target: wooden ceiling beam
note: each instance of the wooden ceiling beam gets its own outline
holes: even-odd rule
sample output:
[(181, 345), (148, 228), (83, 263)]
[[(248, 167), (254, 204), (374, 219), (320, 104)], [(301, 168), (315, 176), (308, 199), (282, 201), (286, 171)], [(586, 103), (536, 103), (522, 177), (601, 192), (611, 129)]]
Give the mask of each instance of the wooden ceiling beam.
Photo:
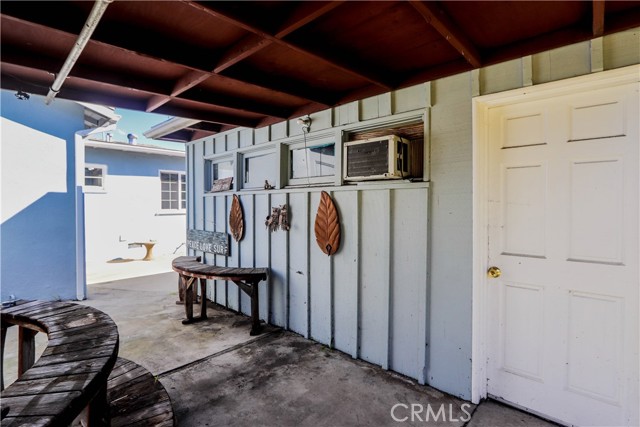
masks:
[(272, 41), (263, 38), (252, 33), (251, 33), (240, 40), (226, 51), (224, 52), (214, 68), (213, 72), (217, 74), (223, 71), (268, 46), (272, 44)]
[[(163, 88), (140, 79), (136, 79), (132, 77), (116, 76), (112, 73), (95, 70), (78, 64), (70, 71), (69, 78), (88, 81), (107, 88), (114, 86), (151, 95), (146, 107), (156, 99), (164, 100), (165, 98), (174, 99), (161, 93)], [(211, 94), (198, 97), (182, 97), (178, 99), (210, 106), (212, 105), (240, 112), (269, 116), (279, 119), (285, 119), (290, 116), (290, 111), (281, 107), (259, 104), (252, 101)], [(15, 54), (12, 49), (3, 49), (2, 64), (8, 64), (27, 69), (38, 70), (56, 69), (57, 61), (53, 59), (41, 56), (27, 55), (22, 56)], [(161, 102), (159, 106), (166, 104), (166, 102)]]
[[(324, 105), (327, 107), (331, 106), (336, 100), (336, 95), (330, 92), (318, 90), (311, 88), (303, 87), (288, 80), (253, 72), (253, 70), (242, 67), (233, 68), (233, 73), (230, 73), (234, 80), (242, 81), (259, 87), (263, 87), (267, 85), (273, 87), (276, 92), (295, 94), (300, 98), (310, 102)], [(227, 78), (227, 75), (222, 76)]]
[(436, 2), (416, 0), (410, 0), (410, 3), (414, 8), (426, 21), (430, 25), (476, 69), (482, 66), (481, 55), (473, 44), (464, 34), (452, 21), (443, 10), (438, 7)]
[[(88, 44), (88, 46), (94, 46), (98, 49), (115, 48), (125, 52), (132, 57), (132, 62), (139, 58), (142, 60), (152, 60), (165, 63), (185, 69), (185, 76), (189, 76), (192, 72), (196, 74), (203, 74), (210, 77), (214, 74), (209, 71), (195, 68), (191, 65), (158, 57), (151, 52), (132, 50), (125, 46), (112, 44), (108, 41), (101, 39), (97, 39), (98, 35), (94, 34)], [(269, 91), (315, 103), (323, 103), (327, 106), (330, 105), (315, 96), (308, 98), (304, 95), (311, 92), (304, 88), (290, 87), (286, 90), (276, 84), (273, 84), (269, 81), (263, 81), (260, 85), (255, 82), (242, 80), (227, 76), (222, 77), (232, 82), (248, 87)], [(6, 19), (18, 23), (23, 26), (25, 31), (39, 31), (44, 30), (49, 31), (57, 35), (64, 34), (74, 39), (77, 35), (70, 34), (63, 30), (28, 21), (22, 19), (0, 14), (3, 20)], [(145, 111), (150, 107), (152, 108), (148, 111), (154, 111), (159, 107), (152, 105), (157, 102), (162, 105), (171, 99), (166, 99), (169, 95), (165, 92), (161, 92), (159, 97), (154, 100), (150, 100), (147, 104), (141, 111)], [(178, 82), (174, 83), (173, 93), (177, 93)], [(3, 44), (3, 58), (5, 47)]]
[(293, 10), (285, 22), (280, 25), (279, 29), (275, 32), (274, 37), (278, 39), (282, 39), (291, 33), (310, 23), (345, 3), (345, 0), (337, 0), (335, 1), (322, 2), (312, 1), (301, 2), (299, 7)]
[(330, 58), (279, 38), (247, 22), (240, 17), (229, 11), (225, 11), (220, 7), (221, 2), (212, 2), (205, 5), (197, 3), (191, 0), (183, 0), (183, 2), (207, 14), (209, 14), (230, 24), (234, 25), (263, 38), (288, 49), (310, 57), (327, 65), (340, 70), (357, 78), (364, 80), (388, 90), (392, 89), (393, 84), (389, 81), (384, 80), (378, 76), (374, 76), (369, 70), (360, 70), (356, 64), (347, 64), (335, 58)]
[(215, 133), (219, 132), (221, 127), (220, 124), (201, 121), (192, 125), (187, 127), (186, 129)]
[(170, 101), (172, 98), (176, 97), (210, 77), (210, 73), (208, 73), (196, 70), (193, 70), (188, 72), (175, 82), (169, 96), (160, 95), (152, 97), (147, 106), (146, 112), (151, 112)]
[(190, 101), (202, 103), (204, 105), (219, 105), (233, 110), (262, 115), (281, 119), (285, 119), (289, 117), (292, 111), (290, 109), (277, 106), (234, 97), (230, 95), (221, 95), (204, 91), (205, 92), (192, 93), (183, 95), (180, 99)]
[(605, 0), (592, 0), (592, 33), (594, 37), (600, 37), (604, 34), (605, 16)]
[[(291, 13), (289, 18), (281, 25), (274, 35), (275, 38), (281, 39), (296, 30), (306, 25), (339, 6), (345, 1), (331, 1), (326, 3), (318, 2), (304, 2)], [(272, 44), (272, 40), (264, 38), (254, 33), (251, 33), (243, 38), (222, 54), (214, 69), (214, 73), (220, 73), (231, 66), (237, 63)]]
[(159, 114), (165, 114), (180, 117), (187, 118), (233, 126), (236, 127), (245, 127), (254, 128), (259, 122), (260, 120), (243, 118), (228, 114), (216, 113), (195, 109), (173, 106), (175, 105), (165, 104), (155, 112)]

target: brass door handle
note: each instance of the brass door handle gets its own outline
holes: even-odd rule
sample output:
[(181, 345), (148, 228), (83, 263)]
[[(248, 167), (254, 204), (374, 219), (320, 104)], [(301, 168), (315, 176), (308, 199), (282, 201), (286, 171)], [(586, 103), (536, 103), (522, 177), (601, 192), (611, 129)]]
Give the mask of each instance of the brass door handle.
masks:
[(492, 266), (487, 271), (488, 276), (492, 278), (497, 278), (501, 276), (501, 271), (498, 267)]

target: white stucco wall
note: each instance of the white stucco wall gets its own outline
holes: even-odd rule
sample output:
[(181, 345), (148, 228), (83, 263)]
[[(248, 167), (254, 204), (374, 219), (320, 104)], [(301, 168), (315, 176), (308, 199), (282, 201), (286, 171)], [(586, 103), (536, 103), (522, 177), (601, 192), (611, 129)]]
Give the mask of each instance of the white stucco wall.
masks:
[(83, 250), (78, 244), (78, 231), (76, 225), (76, 209), (81, 200), (77, 197), (75, 132), (83, 128), (83, 108), (74, 102), (58, 100), (50, 106), (44, 105), (44, 97), (33, 95), (29, 100), (18, 100), (11, 91), (2, 90), (2, 101), (1, 142), (0, 146), (1, 206), (2, 223), (0, 235), (1, 245), (0, 287), (3, 301), (14, 295), (18, 298), (31, 299), (75, 299), (84, 286), (83, 270), (76, 261)]
[(178, 249), (178, 254), (186, 253), (184, 247), (177, 248), (185, 242), (186, 217), (185, 212), (166, 212), (161, 209), (161, 195), (160, 170), (180, 172), (186, 171), (184, 157), (177, 157), (85, 147), (85, 162), (91, 164), (101, 164), (107, 167), (104, 191), (95, 192), (85, 189), (86, 249), (87, 269), (92, 269), (98, 264), (117, 258), (126, 258), (141, 259), (145, 254), (145, 248), (128, 248), (128, 243), (152, 241), (157, 242), (153, 250), (155, 255), (171, 254)]

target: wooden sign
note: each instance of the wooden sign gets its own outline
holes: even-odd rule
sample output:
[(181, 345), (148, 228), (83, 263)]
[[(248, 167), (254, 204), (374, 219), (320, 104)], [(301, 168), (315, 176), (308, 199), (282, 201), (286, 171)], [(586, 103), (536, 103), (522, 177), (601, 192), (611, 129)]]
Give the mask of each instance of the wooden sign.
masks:
[(225, 178), (219, 179), (214, 181), (213, 184), (211, 191), (212, 192), (228, 191), (232, 188), (233, 178), (234, 177), (228, 177), (230, 178)]
[(229, 256), (229, 235), (225, 233), (199, 230), (189, 229), (187, 233), (187, 247), (190, 249), (220, 255)]

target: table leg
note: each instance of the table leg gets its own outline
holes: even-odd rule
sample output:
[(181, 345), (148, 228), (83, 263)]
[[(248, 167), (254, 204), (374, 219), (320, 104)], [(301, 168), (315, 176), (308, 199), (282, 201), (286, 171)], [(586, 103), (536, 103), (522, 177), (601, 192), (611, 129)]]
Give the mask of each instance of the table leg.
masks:
[(185, 290), (184, 283), (180, 274), (178, 274), (178, 290), (179, 300), (175, 302), (177, 303), (175, 304), (184, 304), (185, 296)]
[(4, 390), (4, 379), (3, 375), (4, 367), (4, 349), (6, 340), (6, 336), (7, 330), (9, 328), (3, 326), (1, 329), (0, 346), (0, 390)]
[(18, 333), (18, 379), (31, 367), (32, 367), (35, 361), (35, 336), (37, 331), (19, 326)]
[(153, 254), (153, 248), (155, 244), (156, 243), (152, 244), (144, 244), (146, 251), (145, 257), (143, 259), (144, 261), (148, 261), (152, 260)]
[(206, 283), (207, 285), (206, 279), (202, 278), (200, 278), (200, 291), (201, 311), (200, 318), (203, 319), (207, 319), (207, 314)]
[(259, 316), (259, 303), (258, 286), (259, 282), (255, 282), (251, 284), (251, 309), (252, 327), (250, 333), (251, 336), (258, 335), (261, 333), (261, 328)]
[(185, 293), (185, 308), (186, 318), (181, 322), (184, 324), (192, 323), (194, 319), (193, 318), (193, 295), (194, 293), (192, 287), (195, 278), (191, 277), (187, 279), (185, 276), (181, 276), (183, 281)]

